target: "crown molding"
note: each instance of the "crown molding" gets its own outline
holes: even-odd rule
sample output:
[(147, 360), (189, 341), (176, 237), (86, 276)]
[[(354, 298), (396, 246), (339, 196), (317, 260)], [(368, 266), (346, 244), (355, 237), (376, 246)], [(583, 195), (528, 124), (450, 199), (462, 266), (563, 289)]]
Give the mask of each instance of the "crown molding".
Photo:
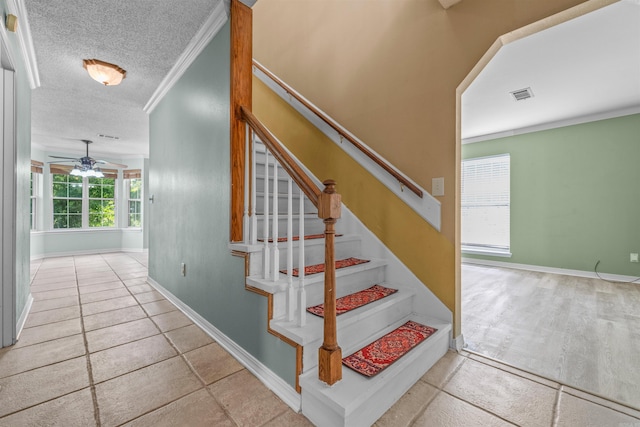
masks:
[(35, 89), (41, 86), (36, 57), (31, 34), (27, 11), (23, 0), (6, 0), (8, 12), (18, 17), (18, 25), (17, 32), (19, 44), (24, 60), (27, 75), (31, 89)]
[(173, 87), (208, 44), (228, 20), (228, 12), (223, 1), (219, 1), (209, 17), (193, 38), (185, 50), (157, 88), (143, 109), (147, 114), (151, 113), (169, 91)]

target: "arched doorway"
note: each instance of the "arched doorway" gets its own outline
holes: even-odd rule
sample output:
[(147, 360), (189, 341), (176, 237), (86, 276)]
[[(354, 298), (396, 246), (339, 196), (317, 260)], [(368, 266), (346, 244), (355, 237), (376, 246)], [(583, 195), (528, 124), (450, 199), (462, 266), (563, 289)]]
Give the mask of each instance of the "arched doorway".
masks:
[[(597, 10), (615, 3), (629, 7), (638, 7), (630, 2), (598, 2), (590, 1), (564, 12), (505, 35), (499, 38), (458, 88), (457, 93), (457, 127), (456, 160), (457, 168), (456, 173), (457, 179), (456, 216), (456, 272), (457, 282), (456, 295), (457, 311), (460, 315), (459, 322), (463, 322), (462, 313), (464, 309), (463, 302), (462, 271), (461, 218), (461, 195), (460, 191), (461, 173), (461, 167), (463, 156), (462, 144), (463, 134), (463, 128), (462, 95), (482, 73), (505, 46), (511, 46), (514, 42), (519, 41), (543, 31), (557, 26), (575, 18), (582, 17)], [(589, 270), (592, 265), (584, 268), (573, 267), (576, 270)], [(562, 378), (553, 378), (561, 382), (568, 383)], [(589, 389), (598, 393), (603, 394), (601, 390)], [(539, 350), (533, 349), (532, 354), (536, 354)], [(527, 366), (516, 366), (527, 370)], [(532, 369), (528, 369), (535, 373), (541, 374)], [(619, 397), (610, 395), (614, 400)], [(557, 346), (557, 342), (548, 344)], [(582, 388), (590, 389), (583, 385)], [(520, 89), (518, 86), (512, 89)], [(591, 120), (599, 120), (597, 117)], [(465, 339), (469, 338), (465, 334)]]

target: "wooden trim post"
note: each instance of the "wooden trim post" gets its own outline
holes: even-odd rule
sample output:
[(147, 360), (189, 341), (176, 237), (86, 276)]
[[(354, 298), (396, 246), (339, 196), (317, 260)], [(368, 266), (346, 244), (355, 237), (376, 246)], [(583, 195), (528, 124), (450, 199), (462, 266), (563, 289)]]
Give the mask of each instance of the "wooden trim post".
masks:
[(337, 341), (336, 300), (335, 253), (334, 249), (335, 225), (341, 214), (341, 197), (335, 190), (336, 181), (330, 180), (323, 181), (325, 187), (324, 191), (320, 194), (318, 206), (318, 216), (324, 220), (325, 226), (325, 271), (324, 294), (324, 334), (323, 345), (319, 349), (319, 380), (331, 385), (342, 379), (342, 353)]
[(230, 122), (231, 160), (231, 212), (230, 239), (234, 242), (243, 241), (243, 226), (245, 174), (246, 127), (242, 119), (241, 107), (245, 107), (251, 110), (252, 104), (252, 10), (238, 0), (231, 0), (231, 56), (230, 60), (231, 76)]

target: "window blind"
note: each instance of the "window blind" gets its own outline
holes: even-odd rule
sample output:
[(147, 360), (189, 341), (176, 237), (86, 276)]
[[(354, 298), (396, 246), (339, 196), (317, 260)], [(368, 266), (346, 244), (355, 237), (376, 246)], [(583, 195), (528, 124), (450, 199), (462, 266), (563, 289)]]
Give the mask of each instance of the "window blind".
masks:
[(466, 246), (476, 246), (503, 249), (509, 249), (510, 245), (510, 154), (496, 156), (470, 159), (462, 161), (461, 222), (461, 236), (462, 244)]

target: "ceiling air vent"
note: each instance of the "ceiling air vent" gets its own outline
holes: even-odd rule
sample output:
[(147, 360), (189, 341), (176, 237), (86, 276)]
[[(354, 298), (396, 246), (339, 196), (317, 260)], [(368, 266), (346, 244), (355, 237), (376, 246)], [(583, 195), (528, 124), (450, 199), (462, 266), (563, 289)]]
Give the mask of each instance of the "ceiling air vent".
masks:
[(533, 97), (534, 96), (531, 90), (531, 88), (524, 88), (526, 89), (522, 89), (510, 92), (513, 97), (515, 101), (520, 101), (528, 99)]
[(119, 137), (110, 135), (102, 134), (98, 134), (98, 137), (102, 139), (114, 141), (116, 141), (120, 139)]

